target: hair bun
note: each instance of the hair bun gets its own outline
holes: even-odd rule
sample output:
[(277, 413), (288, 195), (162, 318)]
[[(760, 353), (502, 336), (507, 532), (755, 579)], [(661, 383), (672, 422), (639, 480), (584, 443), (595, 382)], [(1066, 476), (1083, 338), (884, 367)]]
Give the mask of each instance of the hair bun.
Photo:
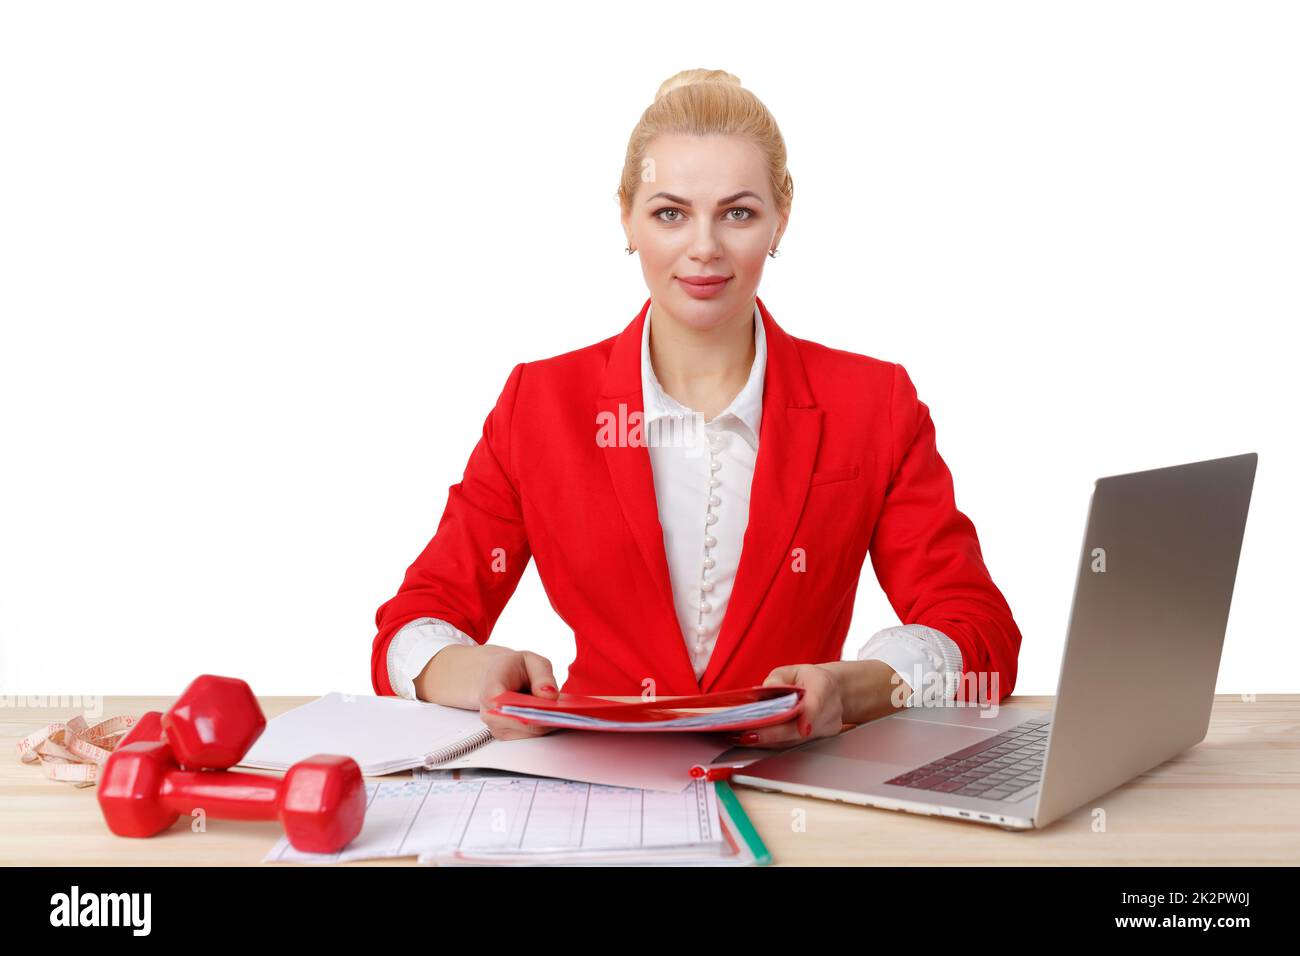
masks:
[(657, 92), (655, 98), (657, 100), (674, 90), (697, 83), (715, 82), (729, 84), (743, 89), (743, 85), (738, 77), (728, 72), (720, 70), (692, 69), (679, 72), (662, 83)]
[(630, 135), (615, 197), (623, 215), (631, 212), (635, 197), (644, 184), (654, 181), (653, 172), (648, 175), (647, 165), (652, 166), (651, 145), (659, 136), (732, 136), (754, 145), (761, 154), (777, 212), (783, 217), (788, 216), (793, 194), (793, 182), (788, 169), (785, 143), (775, 119), (762, 101), (733, 74), (722, 70), (691, 69), (677, 72), (661, 84), (653, 101), (645, 107)]

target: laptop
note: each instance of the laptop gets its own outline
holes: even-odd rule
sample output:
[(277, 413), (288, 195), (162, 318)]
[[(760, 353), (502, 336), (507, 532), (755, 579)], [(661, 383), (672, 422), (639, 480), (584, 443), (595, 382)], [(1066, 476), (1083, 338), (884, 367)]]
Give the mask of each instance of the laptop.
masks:
[(831, 737), (817, 738), (735, 769), (731, 782), (761, 789), (1020, 829), (1042, 827), (1202, 741), (1206, 736), (1258, 455), (1247, 454), (1107, 477), (1094, 481), (1054, 705), (1050, 712), (997, 703), (987, 682), (981, 695), (974, 680), (964, 685), (964, 700), (908, 707)]

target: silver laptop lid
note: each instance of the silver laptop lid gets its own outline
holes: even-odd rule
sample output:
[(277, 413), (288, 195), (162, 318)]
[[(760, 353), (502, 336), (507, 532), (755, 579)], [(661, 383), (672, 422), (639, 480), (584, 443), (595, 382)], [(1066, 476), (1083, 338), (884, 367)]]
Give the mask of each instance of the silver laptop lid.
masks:
[(1258, 456), (1248, 454), (1101, 478), (1095, 481), (1076, 582), (1035, 821), (1039, 828), (1199, 742), (1206, 734)]

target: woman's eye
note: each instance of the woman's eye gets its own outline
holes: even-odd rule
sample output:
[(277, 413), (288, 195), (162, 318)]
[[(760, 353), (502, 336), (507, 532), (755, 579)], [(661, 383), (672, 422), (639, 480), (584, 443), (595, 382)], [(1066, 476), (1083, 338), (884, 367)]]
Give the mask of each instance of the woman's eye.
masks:
[(732, 221), (746, 221), (753, 216), (752, 210), (744, 207), (734, 207), (728, 210), (728, 214), (735, 212), (740, 212), (746, 215), (742, 218), (733, 218)]
[(675, 218), (668, 219), (663, 217), (665, 213), (671, 213), (680, 216), (680, 210), (669, 208), (666, 208), (659, 210), (655, 213), (656, 217), (661, 218), (661, 221), (668, 222), (675, 222), (679, 220)]

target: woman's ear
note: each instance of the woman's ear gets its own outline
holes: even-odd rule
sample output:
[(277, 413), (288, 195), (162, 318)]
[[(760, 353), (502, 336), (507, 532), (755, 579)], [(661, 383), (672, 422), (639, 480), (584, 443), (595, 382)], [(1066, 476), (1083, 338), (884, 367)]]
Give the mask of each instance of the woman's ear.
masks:
[(633, 244), (630, 226), (630, 211), (623, 211), (620, 216), (621, 225), (625, 234), (627, 248), (633, 248)]
[(789, 215), (788, 212), (780, 217), (778, 227), (771, 243), (770, 248), (774, 248), (778, 247), (785, 230), (788, 225)]

